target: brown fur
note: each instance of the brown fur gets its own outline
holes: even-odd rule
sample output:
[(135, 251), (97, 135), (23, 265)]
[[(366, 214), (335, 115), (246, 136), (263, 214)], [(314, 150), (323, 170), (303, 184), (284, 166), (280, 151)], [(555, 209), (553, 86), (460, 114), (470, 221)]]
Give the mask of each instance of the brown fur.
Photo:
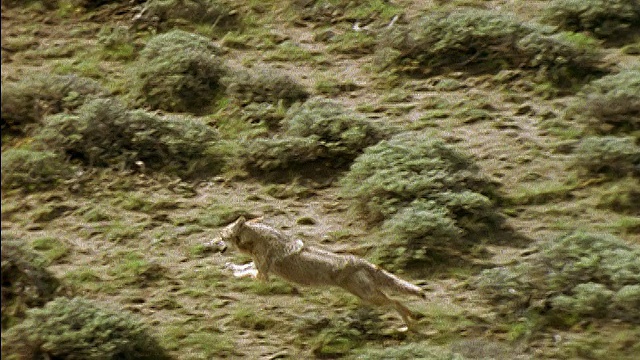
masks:
[(257, 269), (257, 278), (267, 280), (272, 273), (296, 284), (312, 286), (338, 286), (350, 292), (369, 304), (379, 306), (390, 305), (397, 310), (406, 324), (410, 326), (410, 320), (418, 316), (400, 302), (387, 296), (386, 291), (397, 292), (416, 295), (425, 298), (426, 296), (422, 289), (354, 255), (337, 254), (312, 246), (305, 245), (301, 240), (293, 240), (273, 228), (255, 221), (247, 221), (242, 217), (223, 229), (217, 243), (219, 247), (226, 248), (226, 243), (251, 256)]

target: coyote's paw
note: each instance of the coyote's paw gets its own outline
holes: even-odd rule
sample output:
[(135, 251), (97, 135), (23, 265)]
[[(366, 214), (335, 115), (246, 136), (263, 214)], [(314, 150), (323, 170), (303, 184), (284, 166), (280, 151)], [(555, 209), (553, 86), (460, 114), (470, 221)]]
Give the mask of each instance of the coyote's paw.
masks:
[(253, 262), (247, 264), (241, 265), (234, 264), (229, 262), (227, 262), (224, 267), (226, 270), (231, 270), (234, 276), (239, 278), (242, 277), (250, 277), (257, 278), (258, 272)]

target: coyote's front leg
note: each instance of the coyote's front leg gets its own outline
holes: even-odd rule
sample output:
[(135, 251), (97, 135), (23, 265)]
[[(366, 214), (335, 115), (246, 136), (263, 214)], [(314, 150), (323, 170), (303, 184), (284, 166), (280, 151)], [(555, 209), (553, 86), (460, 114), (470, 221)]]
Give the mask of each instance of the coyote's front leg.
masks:
[(250, 262), (249, 264), (239, 265), (231, 263), (226, 263), (224, 268), (231, 270), (234, 276), (239, 278), (244, 277), (248, 277), (259, 278), (260, 274), (256, 268), (254, 262)]

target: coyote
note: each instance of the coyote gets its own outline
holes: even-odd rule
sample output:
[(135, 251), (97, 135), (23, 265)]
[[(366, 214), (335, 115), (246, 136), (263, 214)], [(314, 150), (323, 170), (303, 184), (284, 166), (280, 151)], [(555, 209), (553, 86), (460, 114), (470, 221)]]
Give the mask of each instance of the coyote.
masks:
[(207, 245), (224, 253), (228, 244), (253, 258), (253, 264), (243, 265), (227, 264), (234, 272), (236, 276), (252, 276), (265, 281), (269, 279), (269, 274), (273, 273), (293, 283), (310, 286), (338, 286), (350, 292), (369, 304), (379, 306), (390, 305), (397, 310), (407, 327), (411, 327), (411, 320), (420, 318), (419, 314), (415, 313), (398, 301), (388, 297), (385, 291), (391, 291), (410, 294), (426, 298), (425, 292), (419, 287), (401, 279), (369, 262), (353, 255), (336, 254), (313, 246), (308, 246), (300, 240), (293, 240), (275, 229), (254, 220), (247, 220), (242, 216), (222, 230), (219, 236)]

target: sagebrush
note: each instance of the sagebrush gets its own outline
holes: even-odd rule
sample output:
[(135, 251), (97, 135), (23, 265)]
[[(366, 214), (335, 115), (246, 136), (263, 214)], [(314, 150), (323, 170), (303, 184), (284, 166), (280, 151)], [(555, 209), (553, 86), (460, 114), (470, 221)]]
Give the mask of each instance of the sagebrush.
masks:
[(27, 249), (23, 240), (3, 235), (1, 244), (2, 269), (1, 273), (2, 279), (2, 326), (3, 332), (24, 318), (26, 309), (42, 306), (54, 298), (61, 285), (60, 281), (49, 272), (44, 266), (44, 260), (35, 253)]
[(36, 150), (24, 147), (6, 149), (2, 154), (2, 189), (4, 190), (20, 188), (26, 191), (34, 191), (52, 188), (72, 175), (73, 167), (58, 153), (51, 151), (44, 151)]
[(502, 221), (497, 205), (500, 198), (497, 185), (481, 173), (473, 158), (442, 141), (418, 134), (402, 134), (368, 148), (353, 163), (350, 170), (341, 182), (343, 195), (353, 199), (356, 208), (370, 225), (381, 225), (384, 232), (380, 253), (383, 261), (392, 262), (399, 266), (405, 266), (413, 262), (421, 262), (447, 253), (451, 255), (469, 250), (475, 243), (475, 238), (492, 233)]
[(262, 138), (250, 141), (246, 144), (243, 156), (244, 166), (252, 171), (272, 171), (297, 167), (314, 162), (323, 162), (330, 165), (334, 168), (338, 169), (349, 163), (365, 148), (379, 141), (388, 135), (386, 131), (373, 123), (364, 116), (348, 109), (332, 101), (312, 99), (301, 105), (290, 108), (285, 117), (281, 122), (283, 130), (281, 134), (270, 138)]
[(636, 144), (636, 140), (632, 137), (602, 136), (591, 136), (585, 138), (580, 141), (575, 150), (575, 164), (580, 168), (584, 170), (590, 175), (605, 174), (612, 177), (624, 177), (628, 175), (640, 176), (640, 146)]
[(636, 324), (640, 323), (640, 251), (639, 247), (626, 243), (613, 235), (577, 232), (557, 238), (544, 244), (538, 253), (520, 264), (486, 270), (479, 275), (475, 283), (479, 289), (504, 317), (512, 319), (523, 315), (542, 316), (542, 324), (546, 326), (567, 326), (588, 318), (602, 318), (613, 319)]
[(618, 42), (640, 36), (640, 3), (635, 0), (552, 0), (542, 16), (544, 20), (565, 30), (577, 32), (588, 32), (600, 38)]
[(173, 172), (183, 176), (210, 174), (220, 168), (222, 160), (210, 152), (219, 136), (216, 131), (198, 119), (183, 115), (161, 115), (141, 110), (127, 110), (123, 104), (113, 99), (99, 99), (88, 103), (78, 109), (75, 114), (61, 114), (48, 117), (42, 130), (38, 135), (38, 140), (53, 150), (61, 151), (70, 158), (79, 160), (90, 166), (112, 166), (131, 169), (143, 166), (149, 169)]
[(223, 89), (219, 82), (221, 77), (227, 73), (223, 61), (217, 56), (219, 49), (208, 38), (181, 30), (173, 30), (166, 33), (155, 36), (148, 41), (145, 48), (141, 50), (140, 55), (135, 65), (135, 86), (134, 94), (140, 105), (145, 105), (151, 108), (174, 112), (183, 112), (199, 114), (204, 113)]
[(601, 56), (594, 45), (584, 39), (564, 34), (552, 34), (551, 29), (535, 23), (523, 23), (513, 15), (496, 13), (474, 9), (460, 9), (454, 12), (433, 12), (405, 26), (396, 26), (381, 39), (380, 56), (385, 58), (384, 62), (403, 72), (419, 75), (431, 75), (453, 71), (464, 71), (474, 73), (495, 72), (506, 69), (526, 69), (559, 86), (566, 87), (588, 78), (590, 74), (597, 74), (603, 71), (599, 67)]
[(170, 359), (166, 352), (150, 334), (148, 328), (126, 312), (111, 310), (105, 305), (80, 298), (70, 299), (59, 297), (40, 308), (27, 311), (27, 317), (22, 323), (11, 328), (3, 338), (2, 352), (3, 356), (9, 356), (13, 359), (81, 359), (86, 360), (97, 359)]
[(42, 73), (37, 73), (26, 77), (17, 82), (3, 81), (1, 98), (2, 130), (14, 133), (28, 133), (30, 129), (37, 127), (45, 115), (74, 110), (92, 98), (107, 96), (107, 90), (94, 80), (74, 75), (54, 75)]
[(605, 133), (629, 133), (640, 130), (640, 69), (628, 69), (614, 75), (606, 76), (592, 82), (583, 88), (571, 105), (568, 111), (568, 116), (576, 118), (587, 125), (590, 132)]

